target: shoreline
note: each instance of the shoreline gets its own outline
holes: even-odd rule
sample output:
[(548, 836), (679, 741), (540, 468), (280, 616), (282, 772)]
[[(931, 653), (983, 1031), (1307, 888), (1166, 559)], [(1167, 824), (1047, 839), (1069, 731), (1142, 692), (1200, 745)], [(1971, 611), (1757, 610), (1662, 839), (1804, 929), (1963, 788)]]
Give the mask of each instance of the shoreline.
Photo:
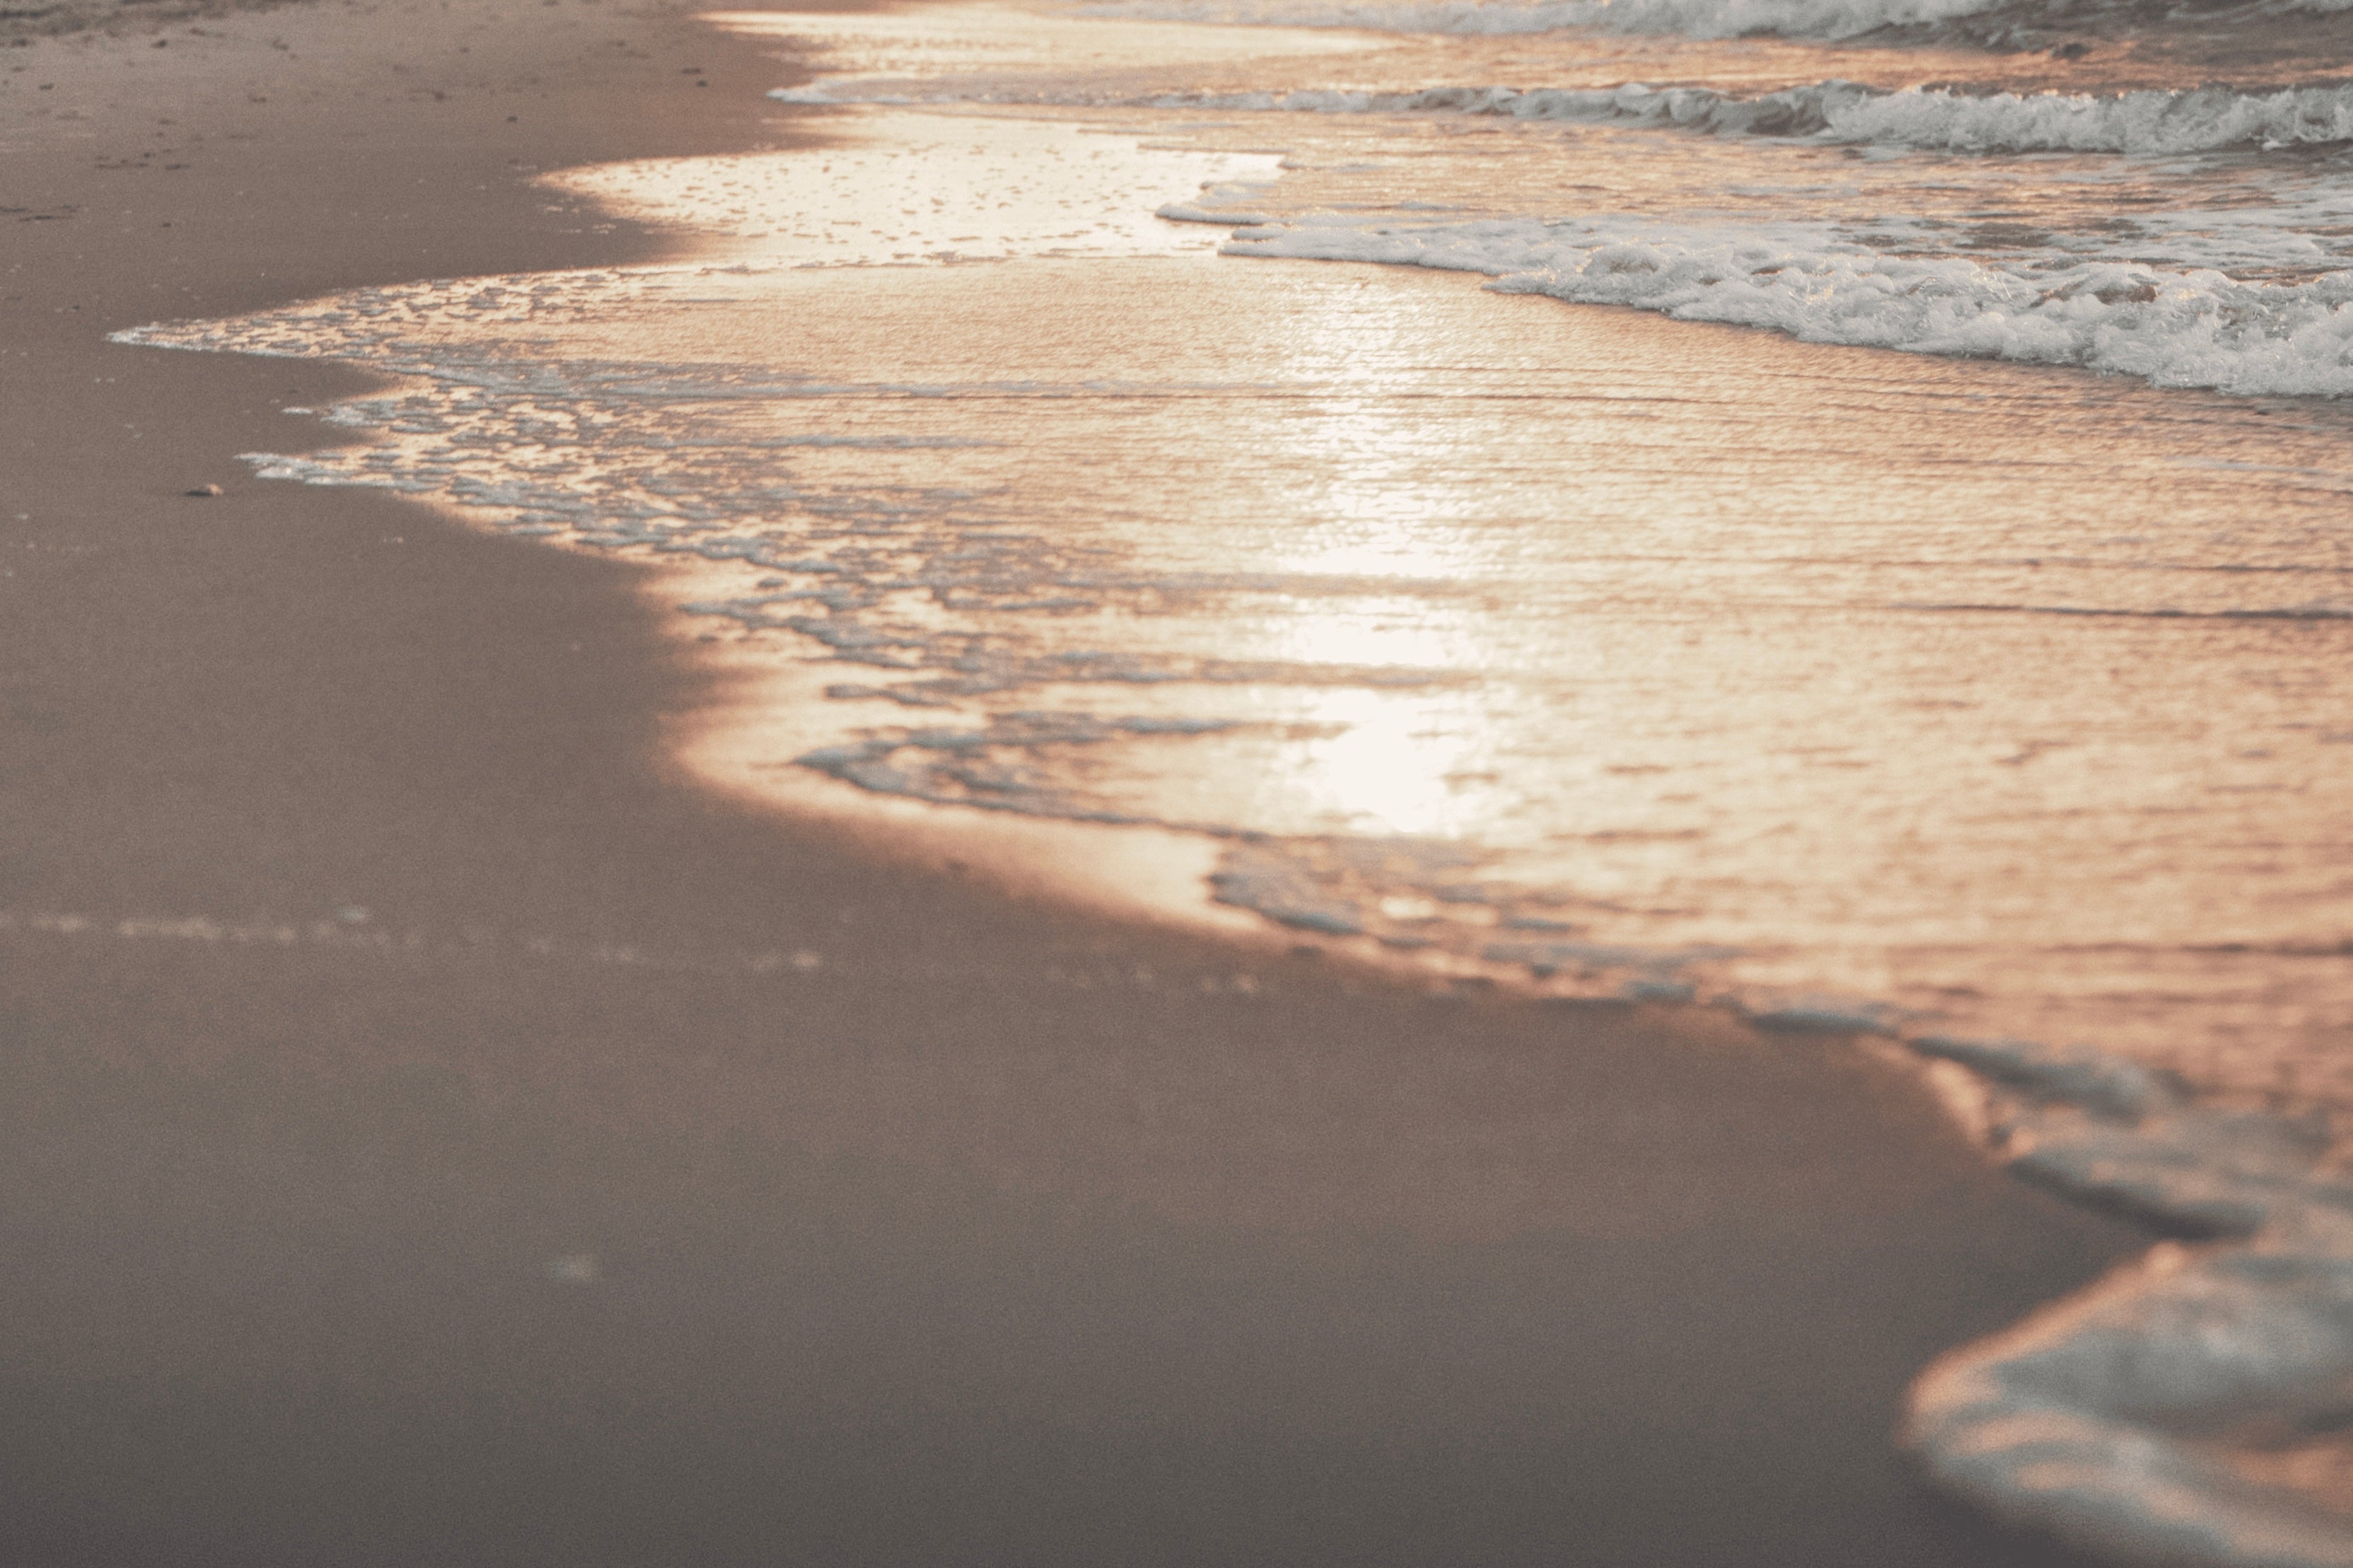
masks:
[(773, 65), (685, 18), (474, 3), (457, 13), (290, 9), (197, 23), (213, 37), (41, 42), (0, 102), (22, 259), (9, 275), (8, 643), (5, 1206), (13, 1256), (4, 1539), (14, 1561), (445, 1561), (846, 1560), (1509, 1560), (1574, 1539), (1585, 1562), (2030, 1563), (2044, 1557), (1924, 1493), (1889, 1442), (1902, 1389), (1934, 1355), (2090, 1280), (2143, 1240), (1994, 1172), (1910, 1075), (1849, 1042), (1765, 1040), (1721, 1017), (1544, 1005), (1066, 908), (688, 790), (661, 753), (663, 727), (718, 682), (656, 627), (634, 569), (474, 534), (394, 498), (247, 479), (230, 458), (285, 440), (284, 416), (362, 389), (343, 369), (108, 346), (104, 333), (162, 317), (219, 316), (370, 283), (652, 259), (670, 243), (528, 184), (527, 169), (743, 146), (803, 124), (763, 103)]

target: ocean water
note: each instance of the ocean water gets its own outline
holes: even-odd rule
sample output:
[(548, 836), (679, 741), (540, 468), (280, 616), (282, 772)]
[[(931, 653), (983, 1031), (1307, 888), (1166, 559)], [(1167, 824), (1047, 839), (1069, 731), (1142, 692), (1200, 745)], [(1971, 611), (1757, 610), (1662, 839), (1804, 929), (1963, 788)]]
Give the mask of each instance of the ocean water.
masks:
[(553, 180), (692, 237), (691, 264), (406, 286), (124, 335), (150, 345), (344, 360), (401, 377), (394, 391), (319, 412), (336, 429), (254, 465), (281, 480), (390, 488), (486, 529), (626, 556), (754, 693), (689, 756), (718, 786), (809, 799), (923, 802), (947, 826), (1013, 817), (1186, 840), (1213, 867), (1190, 897), (1388, 962), (1603, 1001), (1736, 1008), (1767, 1030), (1863, 1032), (1914, 1058), (2018, 1173), (2177, 1236), (2102, 1287), (1924, 1371), (1902, 1438), (1956, 1495), (2129, 1563), (2353, 1563), (2353, 18), (2277, 4), (2186, 11), (1938, 0), (1124, 0), (728, 17), (744, 46), (815, 54), (771, 95), (813, 143), (791, 152), (574, 170)]

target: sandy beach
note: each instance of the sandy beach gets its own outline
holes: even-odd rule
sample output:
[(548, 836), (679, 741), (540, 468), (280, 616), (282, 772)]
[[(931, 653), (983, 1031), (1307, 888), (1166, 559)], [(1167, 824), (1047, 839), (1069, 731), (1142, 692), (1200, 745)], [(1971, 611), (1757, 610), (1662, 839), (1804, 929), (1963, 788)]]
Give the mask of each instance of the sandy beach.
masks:
[(763, 94), (795, 68), (681, 12), (459, 0), (448, 5), (298, 5), (0, 47), (0, 1556), (14, 1563), (1239, 1563), (2016, 1564), (2061, 1560), (1935, 1499), (1890, 1441), (1903, 1389), (1931, 1358), (2094, 1278), (2145, 1239), (1999, 1175), (1907, 1069), (1844, 1039), (1762, 1036), (1716, 1015), (1545, 1003), (1354, 968), (1333, 954), (1068, 908), (941, 857), (698, 792), (665, 739), (727, 697), (623, 564), (480, 535), (392, 497), (253, 480), (235, 455), (316, 440), (295, 416), (363, 384), (326, 366), (109, 345), (106, 333), (164, 318), (225, 316), (362, 285), (648, 259), (677, 243), (531, 184), (533, 173), (617, 158), (758, 148), (818, 133)]

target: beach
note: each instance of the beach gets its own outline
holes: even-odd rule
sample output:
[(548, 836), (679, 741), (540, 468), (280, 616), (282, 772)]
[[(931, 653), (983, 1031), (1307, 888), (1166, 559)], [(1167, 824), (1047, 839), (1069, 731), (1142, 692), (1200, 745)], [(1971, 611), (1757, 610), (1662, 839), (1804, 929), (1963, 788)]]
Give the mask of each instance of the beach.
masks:
[(478, 2), (443, 6), (292, 6), (0, 48), (5, 289), (5, 857), (0, 859), (0, 1217), (7, 1231), (0, 1555), (28, 1563), (1238, 1562), (2012, 1564), (2066, 1559), (1936, 1496), (1891, 1438), (1920, 1369), (2140, 1253), (2148, 1237), (2001, 1173), (1907, 1064), (1845, 1032), (1763, 1034), (1731, 1012), (1535, 995), (1487, 977), (1418, 973), (1267, 924), (1217, 926), (1081, 897), (919, 816), (793, 814), (685, 765), (680, 739), (742, 704), (742, 671), (694, 639), (632, 564), (478, 531), (396, 495), (258, 480), (237, 454), (316, 447), (305, 411), (369, 390), (343, 366), (111, 344), (106, 334), (159, 321), (226, 318), (364, 288), (650, 262), (682, 241), (529, 177), (600, 162), (807, 144), (823, 124), (762, 94), (807, 78), (783, 52), (670, 12)]

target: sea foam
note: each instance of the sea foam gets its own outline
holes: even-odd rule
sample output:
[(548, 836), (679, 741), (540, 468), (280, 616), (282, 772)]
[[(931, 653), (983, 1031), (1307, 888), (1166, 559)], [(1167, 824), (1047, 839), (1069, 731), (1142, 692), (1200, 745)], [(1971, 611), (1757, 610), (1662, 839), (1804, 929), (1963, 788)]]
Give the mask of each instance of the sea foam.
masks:
[[(1716, 38), (1765, 35), (1822, 39), (1850, 38), (1883, 30), (1950, 31), (1938, 26), (1999, 12), (1992, 20), (2001, 33), (2009, 23), (2082, 27), (2105, 21), (2104, 12), (2129, 22), (2142, 19), (2130, 7), (2051, 4), (2037, 12), (1997, 0), (1102, 0), (1084, 8), (1084, 15), (1232, 25), (1356, 28), (1406, 33), (1498, 36), (1538, 33), (1577, 27)], [(2285, 13), (2327, 14), (2353, 8), (2353, 0), (2257, 0), (2232, 8), (2250, 26), (2262, 26)]]
[[(862, 406), (934, 410), (972, 395), (1075, 407), (1076, 385), (827, 384), (784, 365), (660, 365), (500, 355), (425, 341), (438, 320), (460, 346), (501, 325), (533, 327), (670, 292), (699, 301), (738, 286), (730, 275), (531, 279), (385, 290), (243, 322), (132, 331), (122, 341), (337, 357), (428, 378), (429, 386), (354, 405), (340, 422), (391, 433), (382, 447), (260, 460), (262, 473), (321, 483), (379, 485), (457, 503), (513, 532), (771, 572), (740, 595), (691, 607), (755, 630), (789, 632), (878, 683), (828, 687), (828, 695), (933, 706), (1077, 681), (1117, 697), (1182, 684), (1356, 688), (1419, 674), (1024, 645), (895, 610), (911, 592), (964, 610), (986, 596), (1043, 616), (1203, 585), (1174, 575), (1109, 588), (996, 516), (963, 517), (974, 496), (785, 471), (780, 448), (946, 451), (976, 443), (950, 429), (778, 426), (733, 434), (743, 462), (712, 434), (712, 410), (859, 395)], [(2001, 1042), (1915, 1040), (1912, 1047), (1977, 1085), (1988, 1136), (2021, 1177), (2196, 1236), (2010, 1332), (1944, 1359), (1915, 1388), (1905, 1436), (1932, 1475), (1998, 1512), (2122, 1554), (2222, 1563), (2350, 1563), (2345, 1522), (2311, 1503), (2295, 1477), (2331, 1462), (2327, 1430), (2353, 1395), (2353, 1204), (2319, 1166), (2316, 1128), (2197, 1101), (2159, 1073), (2107, 1057)], [(2283, 285), (2114, 262), (2044, 267), (1872, 251), (1820, 224), (1598, 218), (1406, 224), (1356, 216), (1255, 226), (1233, 251), (1405, 263), (1490, 274), (1503, 289), (1767, 327), (1815, 340), (2084, 366), (2237, 391), (2353, 391), (2353, 273)], [(1971, 99), (1827, 84), (1759, 98), (1636, 87), (1587, 94), (1459, 89), (1402, 107), (1427, 112), (1610, 120), (1733, 134), (1811, 136), (1936, 147), (2132, 152), (2339, 139), (2324, 94)], [(1229, 836), (1214, 895), (1297, 930), (1445, 948), (1423, 905), (1493, 917), (1458, 922), (1470, 956), (1634, 1001), (1726, 1000), (1713, 978), (1730, 948), (1649, 946), (1580, 934), (1557, 900), (1520, 899), (1458, 844)], [(877, 793), (1035, 816), (1219, 828), (1144, 810), (1046, 759), (1148, 743), (1240, 746), (1249, 726), (1131, 713), (1018, 712), (861, 732), (800, 756), (801, 765)], [(733, 163), (659, 188), (729, 233), (761, 232), (770, 192), (791, 195), (799, 219), (819, 216), (806, 165), (763, 184)], [(830, 265), (934, 262), (970, 228), (960, 217), (935, 237), (878, 231), (852, 245), (819, 234), (789, 255)], [(1755, 995), (1727, 1002), (1767, 1029), (1895, 1034), (1883, 1008)], [(1070, 226), (1049, 193), (998, 254), (1063, 248)], [(981, 134), (976, 121), (903, 141), (934, 172), (950, 151)], [(1162, 211), (1231, 224), (1258, 190)], [(843, 159), (834, 188), (853, 206), (883, 165)], [(1399, 106), (1333, 95), (1268, 106), (1378, 113)], [(1772, 7), (1841, 26), (1869, 6)], [(800, 101), (853, 99), (855, 84), (823, 84)], [(1526, 17), (1545, 7), (1423, 7)], [(1697, 27), (1736, 8), (1683, 5)], [(1125, 225), (1112, 252), (1147, 248)], [(1266, 584), (1302, 598), (1301, 578)]]
[(2124, 1211), (2207, 1243), (2170, 1243), (2009, 1331), (1942, 1357), (1911, 1390), (1903, 1437), (1938, 1482), (2000, 1516), (2126, 1560), (2234, 1568), (2343, 1568), (2353, 1563), (2353, 1520), (2320, 1500), (2342, 1495), (2353, 1458), (2341, 1439), (2353, 1402), (2353, 1187), (2321, 1167), (2327, 1129), (2314, 1121), (2196, 1103), (2160, 1074), (2086, 1049), (2060, 1050), (2021, 1042), (1921, 1039), (1910, 1043), (1923, 1057), (1968, 1068), (1989, 1090), (1985, 1131), (2016, 1174), (2080, 1200)]
[(1932, 24), (1987, 10), (1994, 0), (1394, 0), (1387, 5), (1375, 0), (1108, 0), (1087, 7), (1086, 15), (1221, 24), (1362, 28), (1397, 32), (1471, 35), (1530, 34), (1579, 26), (1720, 38), (1763, 33), (1820, 37), (1850, 37), (1883, 28)]
[[(1523, 217), (1422, 226), (1314, 215), (1283, 223), (1240, 226), (1225, 250), (1233, 255), (1379, 262), (1487, 274), (1497, 290), (1662, 311), (1679, 320), (1770, 328), (1810, 342), (2001, 359), (2126, 374), (2168, 387), (2207, 387), (2242, 395), (2345, 395), (2353, 392), (2353, 271), (2337, 271), (2300, 283), (2241, 282), (2211, 269), (2177, 273), (2107, 260), (2051, 268), (1998, 265), (1961, 257), (1901, 257), (1841, 243), (1822, 226), (1787, 224), (1663, 225), (1620, 219), (1552, 221)], [(1162, 210), (1170, 217), (1211, 216), (1184, 205)]]
[(2251, 92), (2220, 88), (2104, 94), (1963, 92), (1932, 87), (1891, 90), (1835, 79), (1747, 97), (1699, 87), (1654, 88), (1641, 83), (1588, 89), (1440, 86), (1404, 91), (1314, 89), (1281, 91), (1169, 93), (1123, 97), (1067, 90), (923, 89), (903, 81), (834, 78), (768, 93), (776, 100), (807, 105), (1017, 104), (1335, 114), (1432, 114), (1652, 127), (1720, 135), (1810, 137), (1832, 143), (1993, 153), (2044, 152), (2178, 154), (2237, 148), (2269, 149), (2353, 142), (2353, 86), (2319, 86)]

